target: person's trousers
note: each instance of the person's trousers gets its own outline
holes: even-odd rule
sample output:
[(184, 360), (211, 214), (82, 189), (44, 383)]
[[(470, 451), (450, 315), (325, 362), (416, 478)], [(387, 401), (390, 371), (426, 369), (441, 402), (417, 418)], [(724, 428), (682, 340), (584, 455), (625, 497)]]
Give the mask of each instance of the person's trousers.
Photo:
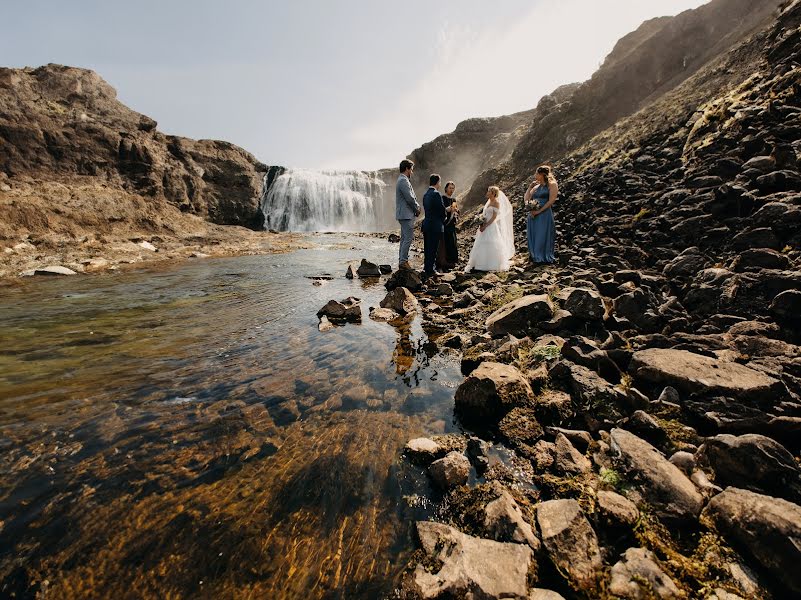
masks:
[(408, 261), (410, 248), (414, 237), (414, 219), (403, 219), (399, 221), (401, 227), (399, 257), (399, 264)]
[(436, 259), (440, 241), (443, 237), (443, 233), (441, 229), (433, 229), (423, 228), (424, 242), (424, 271), (427, 273), (432, 273), (435, 269)]

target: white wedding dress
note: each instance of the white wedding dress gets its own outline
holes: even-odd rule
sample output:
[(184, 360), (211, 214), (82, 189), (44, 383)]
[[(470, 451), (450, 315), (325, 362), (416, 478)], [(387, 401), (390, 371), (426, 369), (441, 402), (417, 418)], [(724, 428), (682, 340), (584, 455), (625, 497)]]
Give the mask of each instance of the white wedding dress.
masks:
[(488, 271), (508, 271), (510, 267), (510, 261), (515, 253), (513, 231), (513, 220), (511, 203), (502, 191), (499, 196), (499, 208), (492, 207), (489, 201), (485, 204), (482, 215), (484, 222), (489, 221), (496, 212), (497, 217), (483, 232), (479, 230), (470, 253), (465, 272), (469, 272), (473, 270)]

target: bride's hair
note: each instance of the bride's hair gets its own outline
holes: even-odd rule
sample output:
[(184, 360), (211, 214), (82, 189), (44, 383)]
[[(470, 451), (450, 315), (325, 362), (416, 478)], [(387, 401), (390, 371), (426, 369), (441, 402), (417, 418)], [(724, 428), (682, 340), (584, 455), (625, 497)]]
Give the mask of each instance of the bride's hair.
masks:
[(541, 165), (536, 169), (536, 173), (543, 175), (548, 183), (549, 184), (556, 183), (556, 179), (554, 175), (551, 167), (547, 165)]
[(491, 186), (487, 189), (489, 190), (493, 198), (498, 198), (500, 194), (500, 188), (497, 186)]

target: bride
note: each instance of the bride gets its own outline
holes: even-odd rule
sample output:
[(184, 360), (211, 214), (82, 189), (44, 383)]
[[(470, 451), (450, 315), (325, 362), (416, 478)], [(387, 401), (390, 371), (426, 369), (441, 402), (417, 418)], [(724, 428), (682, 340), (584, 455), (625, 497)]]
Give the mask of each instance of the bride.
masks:
[(503, 192), (496, 186), (490, 186), (487, 191), (487, 202), (484, 207), (482, 215), (483, 221), (476, 236), (465, 270), (466, 274), (472, 270), (489, 271), (507, 271), (510, 267), (510, 260), (515, 253), (513, 227), (513, 219), (511, 203)]

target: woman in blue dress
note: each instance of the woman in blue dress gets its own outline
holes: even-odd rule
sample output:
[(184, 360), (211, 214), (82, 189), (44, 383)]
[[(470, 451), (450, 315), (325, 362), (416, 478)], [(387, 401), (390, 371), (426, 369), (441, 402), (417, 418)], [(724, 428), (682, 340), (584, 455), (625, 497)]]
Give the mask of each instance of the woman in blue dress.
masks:
[(555, 224), (552, 209), (558, 195), (558, 185), (550, 167), (544, 165), (537, 168), (534, 181), (525, 193), (524, 200), (525, 205), (530, 212), (527, 221), (527, 231), (528, 249), (533, 263), (553, 263), (555, 259)]

